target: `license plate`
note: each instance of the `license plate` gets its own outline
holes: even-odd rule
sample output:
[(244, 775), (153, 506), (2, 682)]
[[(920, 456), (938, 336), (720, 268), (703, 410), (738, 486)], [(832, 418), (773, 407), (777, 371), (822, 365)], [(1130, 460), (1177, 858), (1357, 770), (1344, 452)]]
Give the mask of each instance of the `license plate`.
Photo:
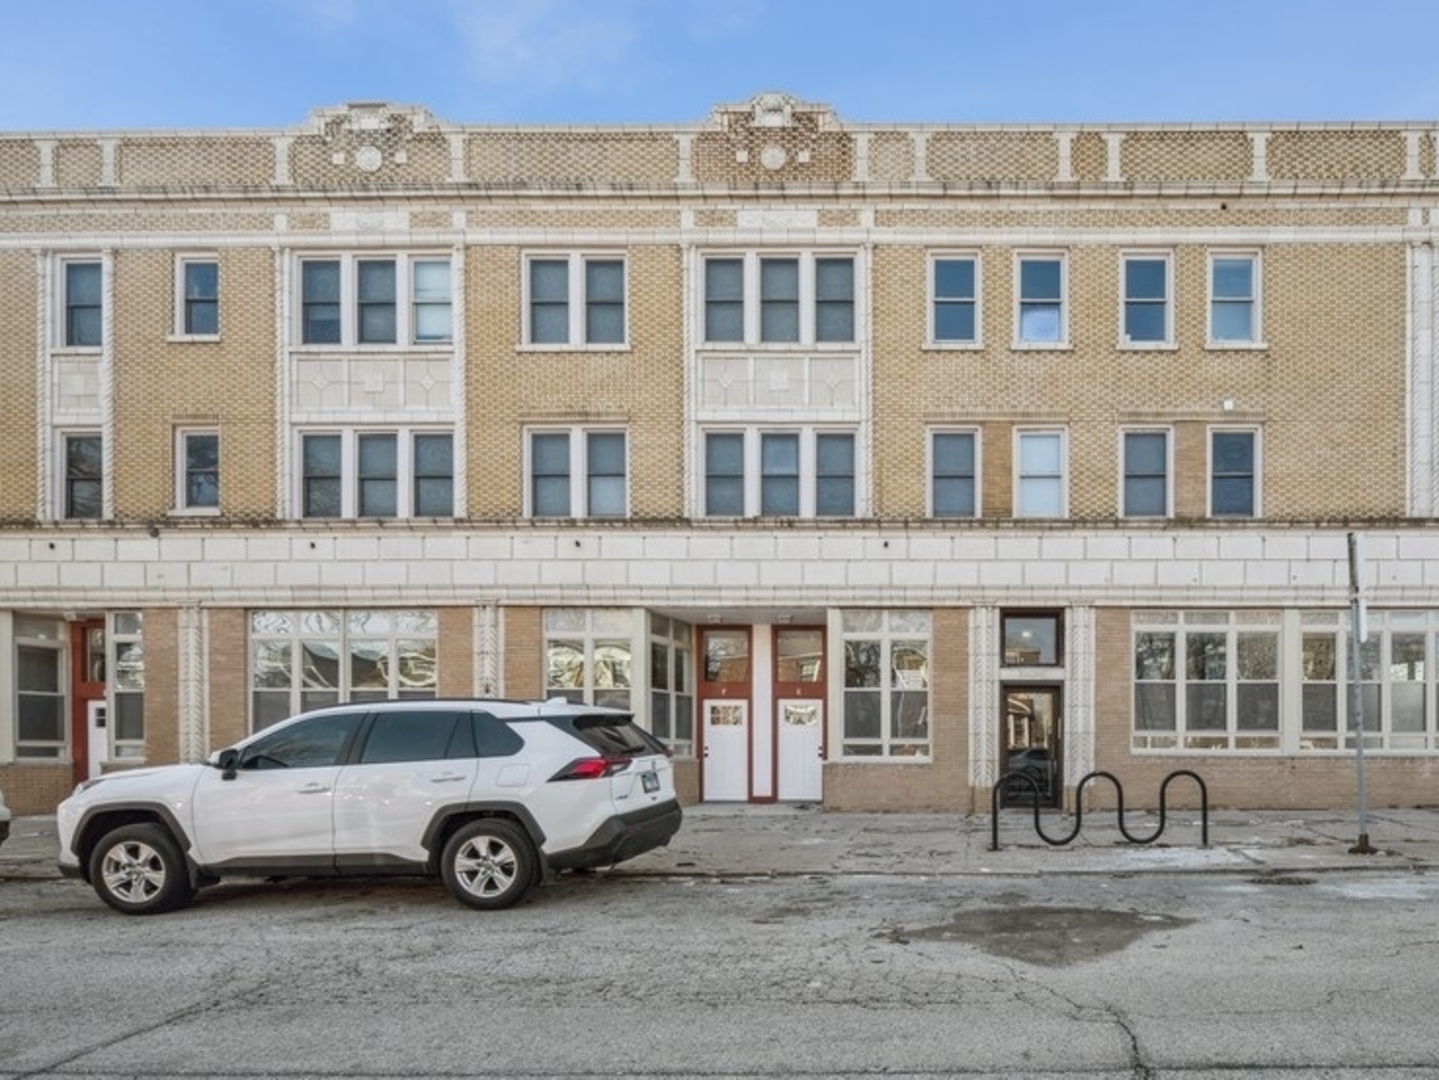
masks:
[(646, 772), (641, 775), (642, 789), (644, 793), (653, 793), (658, 791), (660, 787), (658, 775), (654, 772)]

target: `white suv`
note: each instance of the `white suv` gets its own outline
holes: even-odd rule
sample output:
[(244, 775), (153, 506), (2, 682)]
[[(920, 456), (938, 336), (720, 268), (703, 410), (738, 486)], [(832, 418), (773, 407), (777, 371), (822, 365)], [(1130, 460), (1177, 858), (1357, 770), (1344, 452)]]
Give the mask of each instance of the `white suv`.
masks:
[(117, 772), (83, 783), (57, 808), (61, 874), (87, 880), (107, 905), (129, 914), (159, 913), (182, 906), (201, 888), (227, 876), (367, 876), (397, 874), (439, 876), (456, 898), (476, 909), (505, 908), (560, 870), (611, 865), (667, 843), (682, 823), (667, 749), (624, 713), (555, 700), (546, 703), (475, 700), (384, 701), (331, 706), (275, 724), (200, 763)]

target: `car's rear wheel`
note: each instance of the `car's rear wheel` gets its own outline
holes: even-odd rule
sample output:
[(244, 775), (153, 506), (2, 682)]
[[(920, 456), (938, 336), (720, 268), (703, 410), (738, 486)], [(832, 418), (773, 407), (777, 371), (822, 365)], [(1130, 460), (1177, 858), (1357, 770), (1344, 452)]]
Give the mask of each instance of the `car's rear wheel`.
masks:
[(442, 853), (441, 872), (446, 886), (457, 899), (473, 908), (491, 910), (506, 908), (518, 902), (529, 892), (535, 877), (536, 855), (529, 839), (519, 827), (503, 819), (481, 819), (462, 826), (447, 842)]
[(183, 906), (195, 895), (183, 855), (169, 832), (158, 824), (133, 824), (116, 828), (104, 836), (91, 854), (89, 869), (92, 886), (106, 904), (126, 914), (142, 915), (163, 913)]

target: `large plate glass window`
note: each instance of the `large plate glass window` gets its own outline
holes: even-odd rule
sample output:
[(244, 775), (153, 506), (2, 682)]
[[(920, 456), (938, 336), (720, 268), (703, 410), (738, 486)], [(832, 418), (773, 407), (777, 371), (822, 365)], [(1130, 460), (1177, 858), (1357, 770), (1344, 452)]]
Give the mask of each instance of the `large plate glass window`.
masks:
[(650, 615), (650, 706), (649, 731), (668, 745), (675, 756), (688, 758), (694, 756), (694, 725), (695, 711), (694, 688), (693, 629), (688, 623), (658, 615)]
[(841, 630), (844, 652), (842, 707), (839, 720), (841, 756), (848, 758), (891, 759), (929, 758), (930, 752), (930, 650), (931, 620), (928, 612), (896, 610), (857, 610), (841, 612)]
[(635, 615), (627, 610), (583, 609), (548, 609), (543, 614), (546, 697), (563, 697), (570, 702), (632, 710), (632, 668)]

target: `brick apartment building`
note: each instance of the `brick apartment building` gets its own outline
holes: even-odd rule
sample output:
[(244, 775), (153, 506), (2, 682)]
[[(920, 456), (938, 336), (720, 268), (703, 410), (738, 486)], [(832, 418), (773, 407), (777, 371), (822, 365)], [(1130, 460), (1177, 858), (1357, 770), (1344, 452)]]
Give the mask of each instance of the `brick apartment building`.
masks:
[[(999, 775), (1031, 768), (1046, 802), (1072, 806), (1077, 778), (1101, 768), (1122, 778), (1128, 803), (1151, 806), (1168, 771), (1199, 771), (1216, 806), (1350, 806), (1355, 786), (1353, 699), (1363, 703), (1369, 800), (1379, 805), (1435, 802), (1439, 768), (1439, 386), (1435, 382), (1439, 124), (907, 125), (854, 123), (784, 94), (764, 94), (686, 126), (512, 128), (450, 124), (417, 107), (350, 103), (279, 130), (0, 133), (0, 785), (18, 813), (45, 813), (87, 774), (196, 757), (289, 714), (333, 700), (437, 695), (563, 696), (626, 707), (673, 748), (686, 800), (818, 802), (829, 808), (984, 810)], [(1365, 536), (1369, 633), (1350, 672), (1348, 533)]]

